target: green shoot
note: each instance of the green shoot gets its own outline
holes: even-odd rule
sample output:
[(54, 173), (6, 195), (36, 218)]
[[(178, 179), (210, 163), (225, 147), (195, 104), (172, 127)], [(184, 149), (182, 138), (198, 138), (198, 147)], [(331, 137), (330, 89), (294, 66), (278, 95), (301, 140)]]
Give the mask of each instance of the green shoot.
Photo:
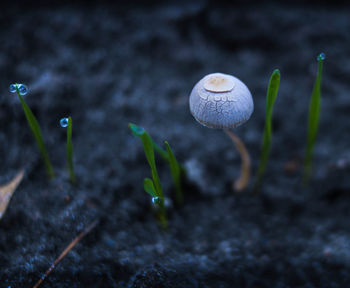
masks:
[(272, 135), (272, 117), (274, 104), (277, 97), (280, 81), (280, 71), (277, 69), (273, 71), (273, 72), (269, 81), (266, 100), (265, 125), (263, 135), (263, 140), (260, 159), (259, 165), (258, 167), (257, 178), (254, 185), (254, 192), (257, 194), (259, 191), (263, 177), (263, 176), (266, 171), (268, 161), (271, 147)]
[(144, 190), (153, 198), (151, 199), (159, 197), (155, 189), (154, 184), (152, 180), (153, 179), (147, 178), (145, 178), (144, 181)]
[(312, 171), (312, 161), (314, 146), (317, 134), (319, 124), (319, 120), (321, 107), (321, 82), (322, 78), (323, 62), (325, 59), (325, 54), (321, 53), (317, 58), (318, 64), (318, 71), (314, 85), (310, 102), (309, 107), (308, 127), (307, 142), (305, 158), (304, 167), (304, 175), (303, 180), (304, 184), (308, 183), (311, 177)]
[[(66, 147), (67, 153), (67, 161), (69, 174), (69, 178), (71, 182), (71, 183), (75, 183), (76, 181), (74, 170), (73, 159), (73, 153), (72, 134), (72, 125), (73, 125), (71, 116), (67, 118), (65, 118), (61, 119), (61, 125), (62, 127), (67, 127), (67, 141)], [(66, 126), (65, 125), (64, 123), (67, 123)]]
[[(160, 195), (159, 196), (155, 188), (153, 180), (149, 178), (145, 178), (144, 181), (144, 189), (148, 194), (152, 196), (152, 203), (155, 205), (162, 205), (162, 199)], [(158, 216), (163, 227), (165, 230), (167, 227), (167, 221), (166, 214), (161, 213), (160, 212)]]
[(176, 196), (176, 200), (179, 205), (183, 205), (183, 196), (181, 182), (181, 169), (178, 162), (173, 153), (167, 141), (164, 142), (169, 156), (169, 164), (173, 180), (175, 187)]
[[(150, 137), (154, 150), (160, 155), (163, 160), (169, 163), (170, 169), (172, 176), (176, 192), (176, 201), (178, 205), (182, 205), (183, 203), (183, 196), (182, 189), (181, 180), (184, 175), (186, 175), (186, 171), (184, 167), (183, 166), (179, 164), (168, 143), (168, 142), (165, 143), (166, 149), (166, 151), (163, 149), (153, 141)], [(135, 136), (139, 136), (137, 131), (145, 131), (143, 128), (138, 126), (134, 124), (129, 124), (129, 127), (132, 131)]]
[[(134, 135), (140, 137), (142, 142), (146, 158), (151, 169), (152, 180), (147, 178), (144, 181), (144, 190), (148, 193), (153, 197), (152, 201), (159, 206), (159, 218), (163, 227), (163, 228), (167, 228), (167, 223), (166, 210), (164, 202), (164, 197), (161, 185), (160, 180), (156, 166), (155, 159), (153, 142), (151, 138), (147, 132), (142, 128), (130, 123), (129, 127)], [(157, 199), (154, 198), (157, 197)]]
[(170, 155), (157, 144), (152, 140), (152, 143), (155, 151), (160, 155), (163, 160), (168, 162), (169, 160), (170, 162), (169, 156)]
[[(153, 145), (154, 149), (161, 157), (164, 161), (169, 162), (169, 166), (171, 161), (170, 157), (170, 154), (166, 151), (163, 149), (157, 144), (152, 140)], [(177, 164), (180, 170), (180, 178), (185, 177), (186, 173), (186, 171), (185, 167), (180, 164), (176, 161)], [(174, 180), (177, 177), (176, 175), (172, 175)], [(174, 182), (174, 184), (177, 185), (175, 181)], [(171, 170), (171, 174), (172, 172), (174, 170)], [(174, 154), (173, 156), (175, 157)]]
[(23, 95), (27, 94), (27, 89), (25, 85), (21, 84), (10, 84), (10, 92), (16, 92), (20, 101), (26, 117), (27, 121), (36, 141), (38, 147), (45, 165), (47, 173), (50, 179), (54, 178), (54, 171), (52, 166), (46, 149), (44, 143), (41, 131), (41, 129), (37, 120), (29, 107), (26, 103), (22, 96)]
[[(169, 153), (162, 148), (151, 139), (152, 141), (153, 147), (155, 151), (159, 154), (164, 161), (169, 162), (170, 162), (170, 157)], [(143, 129), (143, 128), (138, 126), (134, 124), (130, 124), (129, 123), (129, 127), (131, 127), (130, 125), (132, 125), (133, 128), (130, 128), (135, 136), (139, 136), (134, 133), (136, 132), (133, 132), (133, 129)], [(181, 175), (185, 175), (186, 174), (186, 170), (185, 169), (182, 165), (178, 163), (180, 170)]]

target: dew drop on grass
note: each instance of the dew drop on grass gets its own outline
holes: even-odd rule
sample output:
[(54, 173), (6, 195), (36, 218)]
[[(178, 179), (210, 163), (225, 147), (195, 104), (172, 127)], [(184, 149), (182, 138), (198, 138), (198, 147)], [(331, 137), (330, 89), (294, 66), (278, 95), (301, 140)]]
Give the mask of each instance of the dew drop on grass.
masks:
[(144, 128), (134, 125), (129, 126), (131, 127), (131, 129), (135, 135), (136, 134), (138, 136), (140, 136), (144, 134), (145, 132)]
[(68, 118), (62, 118), (60, 121), (60, 126), (64, 128), (66, 128), (68, 125), (68, 120), (69, 122)]
[(326, 56), (325, 58), (325, 53), (320, 53), (318, 57), (317, 58), (318, 61), (322, 61), (325, 60)]
[(130, 123), (129, 126), (129, 127), (134, 135), (137, 136), (142, 136), (145, 132), (144, 128), (138, 126), (134, 124)]
[(134, 130), (137, 134), (141, 134), (140, 135), (144, 133), (145, 130), (143, 129), (145, 128), (139, 127), (135, 128)]
[(26, 85), (22, 84), (19, 84), (18, 87), (19, 92), (21, 96), (23, 96), (27, 94), (28, 92), (28, 87), (27, 89)]
[(18, 85), (14, 84), (10, 84), (9, 89), (9, 90), (11, 93), (15, 93), (16, 91), (16, 86)]
[(160, 198), (158, 197), (153, 197), (152, 199), (152, 203), (156, 205), (160, 204)]

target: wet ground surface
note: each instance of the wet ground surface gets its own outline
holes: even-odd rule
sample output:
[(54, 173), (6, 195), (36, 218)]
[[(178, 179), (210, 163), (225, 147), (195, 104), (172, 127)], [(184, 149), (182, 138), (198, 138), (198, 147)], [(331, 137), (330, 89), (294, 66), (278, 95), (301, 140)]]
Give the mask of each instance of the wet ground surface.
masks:
[[(9, 208), (0, 223), (0, 287), (32, 287), (74, 237), (95, 220), (100, 221), (95, 229), (80, 242), (45, 281), (41, 287), (348, 287), (350, 280), (350, 221), (349, 137), (350, 7), (343, 5), (305, 5), (302, 1), (287, 3), (217, 4), (203, 1), (170, 4), (161, 2), (132, 6), (113, 5), (108, 3), (81, 5), (60, 4), (55, 7), (8, 7), (1, 12), (0, 95), (0, 183), (7, 183), (23, 166), (26, 172), (24, 179), (12, 198)], [(200, 126), (189, 113), (188, 98), (193, 85), (206, 74), (214, 72), (230, 73), (246, 83), (253, 95), (255, 108), (252, 118), (236, 131), (246, 144), (252, 156), (254, 172), (258, 164), (264, 118), (265, 98), (268, 80), (274, 68), (281, 70), (281, 85), (274, 113), (274, 138), (268, 170), (259, 197), (252, 196), (251, 188), (238, 195), (231, 192), (231, 181), (239, 175), (240, 159), (231, 142), (223, 132)], [(169, 207), (169, 228), (167, 232), (162, 231), (152, 214), (150, 197), (142, 190), (143, 178), (151, 176), (139, 139), (132, 136), (127, 126), (130, 121), (143, 126), (159, 144), (167, 139), (181, 163), (187, 167), (189, 182), (185, 189), (185, 205), (181, 208)], [(301, 185), (301, 166), (304, 153), (308, 105), (317, 68), (316, 55), (324, 51), (327, 58), (324, 65), (322, 112), (317, 144), (315, 148), (314, 177), (308, 188)], [(14, 82), (26, 83), (30, 91), (25, 97), (42, 127), (44, 137), (57, 177), (49, 182), (17, 97), (8, 92), (8, 85)], [(78, 186), (69, 185), (65, 160), (65, 130), (59, 126), (59, 120), (68, 114), (74, 118), (73, 138)], [(169, 197), (173, 188), (167, 165), (159, 159), (158, 164), (164, 191)]]

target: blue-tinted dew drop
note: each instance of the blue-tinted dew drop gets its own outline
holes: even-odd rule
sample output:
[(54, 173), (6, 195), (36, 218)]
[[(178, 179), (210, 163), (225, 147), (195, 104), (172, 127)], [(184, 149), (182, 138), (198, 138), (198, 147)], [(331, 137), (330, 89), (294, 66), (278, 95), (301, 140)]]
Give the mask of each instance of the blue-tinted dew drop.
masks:
[(16, 93), (18, 88), (18, 90), (20, 95), (23, 96), (27, 94), (28, 93), (28, 89), (26, 85), (22, 84), (10, 84), (9, 89), (10, 92), (12, 93)]
[(64, 128), (66, 128), (68, 126), (68, 122), (69, 122), (68, 118), (62, 118), (60, 121), (60, 126)]
[(10, 84), (9, 89), (9, 90), (11, 93), (15, 93), (16, 91), (17, 84)]
[(158, 197), (154, 197), (152, 198), (152, 202), (155, 206), (156, 205), (160, 204), (160, 198)]
[(134, 134), (134, 135), (139, 136), (143, 135), (145, 132), (144, 128), (138, 126), (134, 124), (129, 124), (130, 129), (131, 129)]
[(137, 127), (134, 131), (138, 134), (142, 135), (144, 132), (145, 131), (144, 128), (140, 127)]
[(326, 56), (325, 58), (325, 53), (320, 53), (317, 58), (318, 61), (322, 61), (325, 60)]
[(23, 96), (27, 94), (28, 92), (28, 87), (27, 89), (26, 85), (22, 84), (19, 84), (18, 87), (19, 92), (21, 96)]

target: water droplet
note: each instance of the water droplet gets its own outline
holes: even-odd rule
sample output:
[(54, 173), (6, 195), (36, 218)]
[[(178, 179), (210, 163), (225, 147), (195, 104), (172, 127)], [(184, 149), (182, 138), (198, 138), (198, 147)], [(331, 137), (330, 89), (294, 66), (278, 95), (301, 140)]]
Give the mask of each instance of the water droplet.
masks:
[(144, 128), (140, 127), (137, 127), (135, 130), (135, 132), (139, 134), (143, 134), (144, 132)]
[(62, 118), (60, 121), (60, 126), (64, 128), (66, 128), (68, 125), (69, 119), (67, 118)]
[(134, 124), (131, 124), (130, 122), (129, 126), (135, 136), (140, 136), (144, 134), (145, 132), (144, 128), (141, 127)]
[(158, 197), (153, 197), (152, 199), (152, 203), (156, 205), (159, 205), (161, 203), (161, 199)]
[(27, 94), (28, 92), (28, 87), (27, 89), (26, 85), (22, 84), (19, 84), (18, 87), (19, 92), (21, 96), (23, 96)]
[(17, 84), (10, 84), (9, 89), (9, 90), (11, 93), (15, 93), (16, 91)]
[(322, 61), (325, 60), (326, 56), (325, 58), (325, 53), (320, 53), (318, 57), (317, 58), (318, 61)]

